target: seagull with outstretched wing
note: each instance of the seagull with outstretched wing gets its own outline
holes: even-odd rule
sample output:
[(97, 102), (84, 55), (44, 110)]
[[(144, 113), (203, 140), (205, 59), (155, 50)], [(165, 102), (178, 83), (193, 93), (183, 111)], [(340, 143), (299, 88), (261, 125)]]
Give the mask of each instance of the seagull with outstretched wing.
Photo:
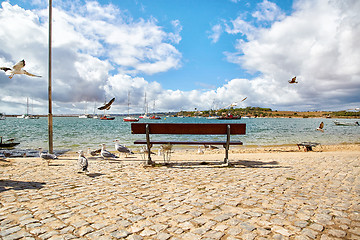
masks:
[(33, 77), (40, 77), (42, 76), (35, 75), (30, 73), (23, 69), (23, 68), (25, 65), (25, 60), (21, 60), (11, 68), (7, 67), (0, 67), (1, 70), (5, 71), (6, 74), (10, 74), (9, 75), (10, 80), (15, 74), (22, 74), (27, 75)]
[(324, 132), (324, 128), (323, 130), (324, 126), (324, 122), (321, 122), (319, 126), (316, 130), (323, 132)]
[(105, 110), (103, 109), (108, 110), (111, 108), (111, 104), (115, 101), (115, 98), (112, 98), (109, 102), (102, 106), (97, 109), (100, 110)]
[(298, 83), (296, 80), (296, 76), (294, 77), (290, 80), (287, 82), (291, 83), (289, 84)]

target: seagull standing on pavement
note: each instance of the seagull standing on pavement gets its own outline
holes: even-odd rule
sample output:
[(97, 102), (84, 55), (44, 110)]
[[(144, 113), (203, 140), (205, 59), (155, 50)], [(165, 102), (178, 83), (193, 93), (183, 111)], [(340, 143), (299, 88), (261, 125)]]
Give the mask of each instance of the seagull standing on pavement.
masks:
[(1, 70), (5, 71), (5, 73), (11, 75), (9, 76), (10, 80), (15, 74), (22, 74), (34, 77), (40, 77), (42, 76), (35, 75), (30, 73), (23, 69), (22, 69), (25, 65), (25, 60), (21, 60), (11, 68), (7, 67), (0, 67)]
[(92, 148), (88, 148), (88, 154), (90, 154), (92, 156), (96, 156), (100, 154), (101, 153), (101, 149), (93, 150), (90, 149)]
[(108, 158), (118, 158), (118, 157), (109, 151), (106, 150), (106, 148), (105, 144), (101, 144), (102, 147), (100, 155), (105, 159)]
[(125, 146), (121, 145), (119, 142), (119, 140), (114, 140), (115, 144), (115, 150), (121, 153), (125, 153), (125, 154), (127, 158), (127, 154), (135, 154), (132, 151)]
[(45, 153), (42, 152), (42, 148), (39, 148), (39, 156), (43, 159), (47, 161), (47, 162), (49, 166), (51, 160), (58, 159), (56, 155), (55, 154)]
[(79, 153), (78, 164), (81, 170), (86, 173), (87, 171), (88, 173), (88, 161), (86, 157), (85, 158), (84, 153), (81, 149), (78, 153)]

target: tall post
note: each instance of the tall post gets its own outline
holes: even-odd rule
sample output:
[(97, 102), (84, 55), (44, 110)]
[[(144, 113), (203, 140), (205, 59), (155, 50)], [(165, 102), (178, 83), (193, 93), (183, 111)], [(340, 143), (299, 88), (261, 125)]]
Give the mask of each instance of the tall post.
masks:
[(52, 60), (51, 62), (52, 56), (52, 0), (49, 0), (49, 49), (48, 64), (49, 62), (48, 71), (48, 142), (49, 152), (53, 154), (53, 125), (52, 106), (52, 82), (51, 78), (52, 74)]

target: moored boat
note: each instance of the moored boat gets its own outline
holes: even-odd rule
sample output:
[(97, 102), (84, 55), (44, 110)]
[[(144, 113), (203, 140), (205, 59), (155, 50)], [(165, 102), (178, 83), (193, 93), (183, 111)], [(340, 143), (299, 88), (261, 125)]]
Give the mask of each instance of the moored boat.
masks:
[(113, 120), (116, 118), (111, 116), (105, 115), (101, 117), (100, 116), (100, 120)]
[(161, 119), (161, 117), (154, 115), (153, 115), (148, 118), (150, 119), (157, 120)]
[(128, 122), (138, 122), (139, 120), (139, 119), (134, 117), (128, 116), (129, 117), (125, 117), (123, 120), (123, 121)]
[(357, 122), (340, 122), (335, 120), (334, 123), (335, 125), (342, 126), (358, 126), (360, 125), (359, 122), (355, 121)]
[(9, 139), (4, 142), (3, 141), (1, 135), (0, 138), (0, 148), (11, 148), (16, 147), (14, 146), (21, 144), (18, 142), (14, 142), (15, 139)]
[(229, 115), (219, 117), (216, 119), (221, 120), (236, 120), (241, 119), (241, 116), (235, 116), (231, 114), (227, 114)]

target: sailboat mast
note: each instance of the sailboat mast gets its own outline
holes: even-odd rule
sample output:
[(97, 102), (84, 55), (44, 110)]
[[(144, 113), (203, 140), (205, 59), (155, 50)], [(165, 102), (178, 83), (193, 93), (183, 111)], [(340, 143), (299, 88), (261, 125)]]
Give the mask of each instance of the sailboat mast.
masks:
[(26, 113), (28, 116), (29, 112), (29, 98), (27, 96), (27, 109)]
[(130, 101), (130, 91), (128, 91), (128, 117), (129, 115)]

